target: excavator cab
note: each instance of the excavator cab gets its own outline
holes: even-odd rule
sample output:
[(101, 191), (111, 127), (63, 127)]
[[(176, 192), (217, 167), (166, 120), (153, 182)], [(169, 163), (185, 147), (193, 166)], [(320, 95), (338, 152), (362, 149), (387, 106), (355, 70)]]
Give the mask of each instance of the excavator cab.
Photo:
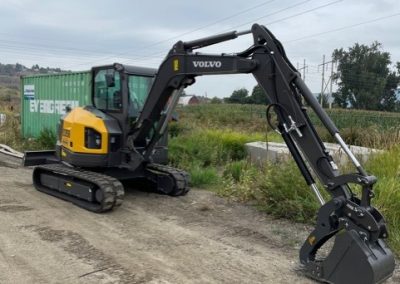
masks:
[(112, 65), (101, 66), (92, 68), (92, 103), (95, 108), (118, 119), (121, 125), (125, 125), (126, 118), (132, 123), (138, 118), (145, 101), (148, 95), (156, 73), (155, 69), (124, 65), (116, 63)]

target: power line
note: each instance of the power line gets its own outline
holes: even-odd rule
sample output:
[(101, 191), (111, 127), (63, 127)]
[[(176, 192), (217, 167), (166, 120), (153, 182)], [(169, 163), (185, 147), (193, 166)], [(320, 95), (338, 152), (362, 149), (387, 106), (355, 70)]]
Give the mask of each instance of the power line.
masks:
[[(314, 11), (323, 8), (337, 3), (342, 1), (344, 0), (337, 0), (311, 9), (292, 15), (270, 22), (264, 25), (270, 25), (276, 23), (295, 17)], [(232, 27), (231, 29), (235, 29), (255, 22), (261, 19), (263, 19), (267, 17), (284, 11), (293, 8), (310, 1), (310, 0), (302, 2), (301, 2), (283, 9), (271, 14), (268, 14), (264, 16), (254, 19), (251, 21)]]
[[(344, 1), (342, 0), (336, 0), (338, 1), (329, 2), (329, 3), (306, 10), (299, 13), (293, 14), (289, 16), (275, 20), (264, 25), (269, 25), (273, 24), (292, 18), (309, 13), (316, 10), (332, 5), (339, 2)], [(221, 31), (221, 33), (233, 30), (239, 27), (253, 23), (258, 20), (263, 18), (277, 14), (295, 7), (310, 1), (312, 1), (313, 0), (308, 0), (306, 1), (300, 2), (294, 5), (289, 6), (282, 9), (255, 19), (246, 23), (235, 26), (223, 31)], [(165, 54), (165, 50), (160, 52), (156, 52), (139, 58), (153, 57), (154, 55)], [(127, 61), (125, 61), (122, 63), (130, 62), (137, 59), (134, 58)]]
[[(198, 27), (194, 29), (166, 39), (159, 41), (149, 45), (141, 47), (139, 50), (143, 50), (160, 44), (175, 39), (179, 38), (183, 36), (203, 29), (214, 25), (227, 20), (248, 12), (255, 9), (268, 4), (276, 0), (270, 0), (261, 3), (257, 5), (251, 7), (234, 14), (215, 21), (206, 25)], [(131, 50), (127, 52), (124, 52), (120, 53), (104, 58), (103, 60), (109, 59), (111, 57), (117, 56), (124, 55), (128, 54)], [(81, 65), (85, 64), (94, 63), (92, 62), (89, 62), (80, 64)], [(312, 0), (308, 0), (306, 1), (310, 1)]]
[(381, 17), (366, 21), (338, 28), (326, 31), (313, 34), (302, 37), (292, 40), (284, 41), (284, 43), (289, 43), (298, 41), (314, 37), (330, 33), (344, 30), (348, 29), (367, 24), (383, 20), (397, 16), (399, 16), (400, 14), (400, 12), (398, 12), (396, 13)]
[[(150, 47), (158, 44), (196, 31), (205, 28), (234, 17), (267, 4), (272, 2), (275, 0), (270, 0), (254, 6), (240, 12), (213, 22), (209, 24), (195, 29), (184, 33), (180, 35), (158, 42), (146, 47)], [(83, 49), (71, 48), (70, 49), (57, 47), (52, 47), (45, 50), (57, 50), (64, 51), (68, 56), (73, 57), (68, 53), (73, 53), (74, 50), (78, 52), (90, 53), (89, 57), (93, 57), (92, 53), (104, 53), (104, 51), (90, 50), (87, 51)], [(135, 59), (130, 58), (128, 61), (133, 61), (131, 60), (140, 61), (144, 61), (145, 58), (151, 57), (152, 60), (160, 61), (163, 57), (154, 58), (154, 55), (165, 54), (165, 51), (162, 51), (143, 56), (137, 54)], [(315, 10), (332, 4), (343, 0), (333, 2), (311, 9), (280, 19), (270, 23), (270, 24), (285, 20), (286, 19), (308, 13)], [(252, 20), (252, 22), (265, 17), (280, 13), (283, 11), (290, 9), (303, 4), (313, 0), (309, 0), (300, 2), (263, 16), (256, 19)], [(81, 62), (73, 65), (76, 66), (86, 64), (93, 62), (97, 62), (109, 58), (116, 57), (122, 55), (122, 53), (113, 55), (83, 63)], [(25, 50), (32, 50), (32, 48), (27, 48), (25, 45), (24, 47), (20, 47), (20, 49)], [(33, 44), (33, 49), (42, 50), (37, 48)], [(36, 45), (36, 46), (49, 47), (45, 45)], [(241, 26), (247, 24), (247, 23), (239, 25)], [(73, 67), (71, 66), (67, 66), (66, 68)], [(8, 41), (14, 43), (16, 41)]]
[[(293, 5), (291, 5), (263, 16), (252, 20), (248, 22), (232, 27), (222, 32), (234, 30), (234, 29), (254, 22), (264, 18), (278, 14), (285, 11), (296, 7), (304, 4), (314, 0), (308, 0), (300, 2), (299, 2)], [(334, 4), (342, 1), (344, 0), (337, 0), (308, 10), (286, 17), (276, 20), (267, 24), (273, 24), (282, 21), (308, 13)], [(133, 60), (140, 59), (148, 57), (153, 57), (154, 55), (165, 54), (165, 50), (160, 52), (156, 52), (148, 55), (142, 56), (141, 56), (124, 61), (122, 63), (132, 62)], [(160, 43), (166, 42), (170, 40), (170, 39), (174, 39), (178, 38), (182, 35), (186, 35), (192, 32), (190, 31), (183, 34), (149, 45), (148, 47), (151, 47)], [(85, 62), (87, 63), (78, 64), (80, 65), (92, 63), (94, 62)], [(113, 57), (118, 56), (118, 54), (108, 57), (109, 58)], [(147, 47), (141, 48), (143, 49)], [(162, 57), (159, 58), (163, 58), (163, 55)], [(121, 54), (123, 53), (118, 53)]]

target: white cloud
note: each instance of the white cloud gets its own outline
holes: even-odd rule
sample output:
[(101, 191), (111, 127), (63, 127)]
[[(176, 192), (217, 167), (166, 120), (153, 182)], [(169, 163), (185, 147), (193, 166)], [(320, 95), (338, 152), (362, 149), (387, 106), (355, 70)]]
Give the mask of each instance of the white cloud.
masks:
[[(356, 42), (368, 44), (375, 40), (382, 42), (385, 51), (392, 53), (392, 61), (400, 61), (400, 40), (397, 35), (400, 28), (400, 16), (361, 26), (291, 42), (291, 40), (384, 16), (396, 12), (400, 12), (400, 7), (397, 0), (345, 0), (306, 14), (279, 21), (281, 19), (335, 1), (331, 0), (318, 1), (312, 0), (293, 8), (274, 14), (275, 12), (303, 1), (277, 0), (263, 6), (212, 25), (216, 21), (241, 12), (250, 7), (267, 1), (252, 3), (237, 0), (199, 1), (176, 0), (170, 1), (125, 1), (93, 0), (86, 1), (74, 0), (64, 1), (2, 0), (0, 4), (0, 62), (5, 63), (40, 64), (80, 70), (90, 68), (90, 66), (120, 61), (143, 66), (157, 67), (174, 42), (179, 39), (189, 40), (218, 33), (240, 25), (239, 30), (250, 28), (250, 25), (240, 26), (244, 23), (269, 15), (259, 20), (260, 24), (273, 23), (267, 26), (283, 43), (289, 57), (296, 66), (297, 61), (302, 64), (304, 57), (310, 66), (306, 81), (314, 92), (319, 92), (321, 76), (316, 67), (321, 63), (323, 53), (328, 59), (334, 48), (350, 47)], [(229, 96), (235, 88), (245, 87), (251, 90), (256, 81), (250, 76), (201, 77), (188, 91), (202, 95), (206, 93), (209, 97), (218, 96)], [(241, 51), (251, 45), (251, 37), (244, 37), (236, 40), (204, 49), (208, 52), (228, 52)], [(187, 33), (204, 26), (208, 27), (193, 32)]]

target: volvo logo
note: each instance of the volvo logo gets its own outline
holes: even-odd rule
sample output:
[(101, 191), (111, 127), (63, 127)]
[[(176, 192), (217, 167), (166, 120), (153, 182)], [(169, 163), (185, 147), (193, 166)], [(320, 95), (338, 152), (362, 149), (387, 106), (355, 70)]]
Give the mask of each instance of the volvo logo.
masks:
[(220, 61), (193, 61), (193, 63), (194, 67), (205, 68), (221, 68), (222, 64), (222, 62)]

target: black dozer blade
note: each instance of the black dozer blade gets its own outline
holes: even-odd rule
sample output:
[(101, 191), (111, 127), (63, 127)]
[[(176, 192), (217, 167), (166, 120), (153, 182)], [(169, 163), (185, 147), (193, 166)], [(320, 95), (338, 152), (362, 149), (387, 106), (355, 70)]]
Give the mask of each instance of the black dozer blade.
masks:
[(323, 282), (339, 284), (370, 284), (381, 283), (391, 276), (394, 270), (395, 266), (394, 256), (383, 240), (379, 239), (374, 242), (365, 242), (355, 230), (339, 232), (336, 236), (333, 248), (330, 254), (323, 260), (317, 260), (306, 264), (306, 274), (310, 277)]

